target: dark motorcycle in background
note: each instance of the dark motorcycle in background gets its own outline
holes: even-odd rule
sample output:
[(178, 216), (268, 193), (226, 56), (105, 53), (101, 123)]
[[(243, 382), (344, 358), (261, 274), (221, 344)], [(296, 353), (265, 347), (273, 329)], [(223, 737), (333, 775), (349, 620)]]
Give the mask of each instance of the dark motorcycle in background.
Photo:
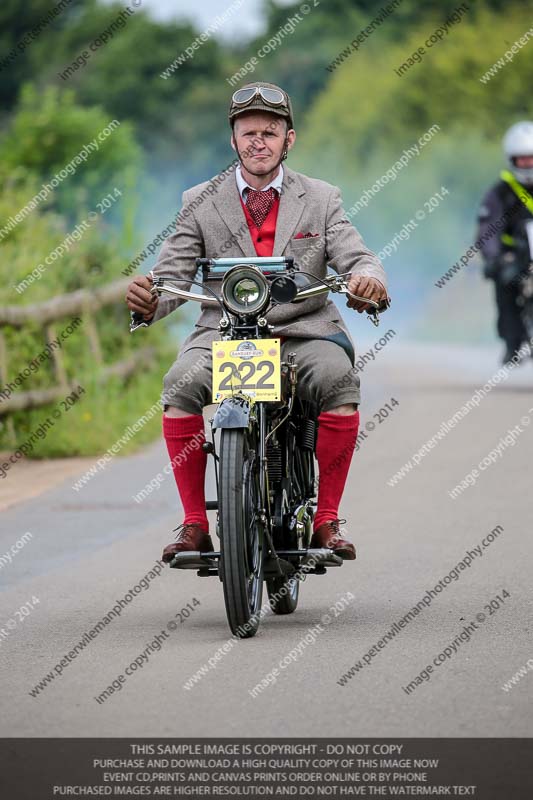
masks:
[[(206, 503), (206, 509), (218, 511), (216, 531), (220, 541), (220, 552), (178, 552), (169, 566), (179, 569), (196, 569), (199, 576), (218, 576), (223, 586), (226, 614), (232, 633), (242, 638), (254, 636), (260, 623), (263, 586), (266, 582), (270, 608), (277, 614), (292, 614), (298, 605), (300, 584), (308, 574), (324, 574), (328, 567), (342, 566), (342, 560), (330, 548), (310, 549), (316, 503), (316, 489), (314, 455), (317, 431), (316, 411), (305, 407), (297, 395), (298, 367), (293, 352), (282, 362), (280, 340), (274, 337), (265, 314), (275, 304), (296, 302), (327, 292), (342, 293), (364, 301), (347, 290), (346, 276), (328, 275), (323, 280), (299, 270), (291, 258), (243, 258), (196, 259), (196, 265), (203, 270), (203, 283), (192, 281), (211, 294), (196, 293), (176, 287), (174, 278), (155, 277), (152, 291), (220, 307), (222, 315), (219, 327), (220, 337), (212, 345), (212, 400), (219, 405), (210, 421), (211, 439), (202, 446), (213, 457), (217, 499)], [(367, 301), (372, 307), (370, 317), (378, 325), (380, 308), (372, 301)], [(220, 298), (209, 287), (209, 282), (222, 279)], [(220, 432), (217, 445), (214, 431)]]
[(513, 239), (513, 250), (506, 253), (502, 256), (500, 271), (500, 280), (504, 286), (516, 288), (517, 292), (516, 298), (517, 310), (521, 317), (527, 336), (528, 343), (533, 340), (533, 247), (531, 243), (533, 239), (533, 230), (528, 234), (527, 225), (533, 226), (533, 220), (525, 223)]

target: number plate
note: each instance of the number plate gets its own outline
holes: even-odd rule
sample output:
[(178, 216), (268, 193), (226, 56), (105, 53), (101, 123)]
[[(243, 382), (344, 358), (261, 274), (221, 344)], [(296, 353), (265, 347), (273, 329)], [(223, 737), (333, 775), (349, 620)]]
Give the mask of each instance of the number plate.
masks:
[(212, 391), (212, 402), (217, 402), (236, 393), (246, 394), (256, 401), (280, 401), (281, 370), (280, 339), (252, 339), (247, 340), (214, 341), (212, 345), (213, 366)]

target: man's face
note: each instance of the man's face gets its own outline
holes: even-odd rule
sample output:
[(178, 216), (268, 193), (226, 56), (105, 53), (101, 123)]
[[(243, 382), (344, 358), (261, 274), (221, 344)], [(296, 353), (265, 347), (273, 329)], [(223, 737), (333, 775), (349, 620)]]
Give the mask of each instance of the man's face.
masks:
[(533, 168), (533, 155), (526, 156), (519, 156), (514, 158), (514, 162), (517, 167), (526, 169)]
[(236, 119), (231, 143), (234, 150), (236, 144), (245, 169), (249, 169), (251, 173), (260, 175), (267, 174), (273, 170), (280, 160), (284, 150), (286, 138), (288, 149), (292, 148), (296, 135), (294, 130), (287, 131), (287, 123), (282, 117), (262, 112), (251, 112), (241, 115)]

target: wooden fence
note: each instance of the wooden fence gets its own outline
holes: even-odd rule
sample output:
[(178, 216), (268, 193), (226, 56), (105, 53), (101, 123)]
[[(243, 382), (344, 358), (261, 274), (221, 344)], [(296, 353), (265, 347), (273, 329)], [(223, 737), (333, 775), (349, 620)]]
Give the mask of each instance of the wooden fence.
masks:
[[(95, 363), (99, 368), (99, 379), (104, 381), (113, 376), (125, 378), (147, 364), (154, 354), (154, 348), (143, 348), (127, 359), (109, 364), (104, 363), (98, 331), (94, 318), (95, 312), (106, 306), (122, 302), (131, 279), (127, 278), (93, 290), (84, 289), (60, 296), (41, 303), (24, 306), (11, 306), (0, 308), (0, 393), (8, 380), (8, 355), (5, 336), (2, 331), (2, 327), (22, 328), (30, 322), (40, 325), (43, 331), (43, 340), (50, 344), (56, 337), (55, 323), (59, 320), (72, 315), (82, 316), (83, 330)], [(50, 350), (56, 383), (53, 387), (18, 392), (5, 399), (0, 398), (0, 416), (8, 415), (12, 412), (46, 405), (68, 394), (80, 381), (74, 376), (67, 376), (61, 348)], [(7, 425), (10, 438), (14, 438), (13, 421), (8, 418)]]

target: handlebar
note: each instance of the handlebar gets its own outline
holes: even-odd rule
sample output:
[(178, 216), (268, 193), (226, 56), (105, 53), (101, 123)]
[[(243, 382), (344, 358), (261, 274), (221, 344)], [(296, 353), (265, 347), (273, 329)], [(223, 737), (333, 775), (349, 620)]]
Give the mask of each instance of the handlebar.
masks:
[[(349, 292), (347, 280), (351, 273), (327, 275), (323, 279), (295, 268), (293, 257), (283, 257), (253, 258), (254, 266), (258, 267), (267, 275), (277, 274), (279, 279), (285, 274), (289, 279), (298, 275), (310, 277), (312, 282), (299, 288), (291, 301), (296, 303), (330, 292), (343, 294), (352, 299), (370, 305), (370, 310), (366, 309), (370, 320), (375, 326), (379, 326), (379, 314), (388, 308), (390, 304), (388, 299), (378, 303), (373, 300)], [(152, 270), (149, 274), (153, 282), (151, 293), (155, 295), (168, 294), (183, 300), (189, 300), (202, 303), (210, 307), (219, 306), (227, 324), (230, 322), (224, 305), (220, 297), (205, 283), (210, 279), (220, 279), (221, 275), (236, 266), (243, 264), (243, 259), (227, 258), (214, 259), (204, 258), (196, 258), (196, 265), (203, 270), (203, 283), (188, 280), (189, 286), (193, 284), (201, 287), (210, 294), (196, 293), (175, 286), (173, 276), (155, 276)], [(138, 312), (131, 312), (130, 332), (149, 325)]]
[[(374, 325), (380, 324), (378, 315), (389, 307), (389, 302), (385, 301), (380, 304), (368, 298), (353, 294), (348, 290), (344, 275), (332, 275), (319, 280), (316, 284), (299, 290), (292, 302), (296, 302), (330, 292), (342, 294), (355, 300), (366, 303), (372, 307), (369, 314)], [(209, 306), (215, 306), (220, 304), (220, 299), (200, 293), (194, 293), (184, 289), (177, 288), (163, 278), (156, 277), (151, 292), (159, 295), (163, 293), (175, 296), (181, 299), (204, 303)]]

